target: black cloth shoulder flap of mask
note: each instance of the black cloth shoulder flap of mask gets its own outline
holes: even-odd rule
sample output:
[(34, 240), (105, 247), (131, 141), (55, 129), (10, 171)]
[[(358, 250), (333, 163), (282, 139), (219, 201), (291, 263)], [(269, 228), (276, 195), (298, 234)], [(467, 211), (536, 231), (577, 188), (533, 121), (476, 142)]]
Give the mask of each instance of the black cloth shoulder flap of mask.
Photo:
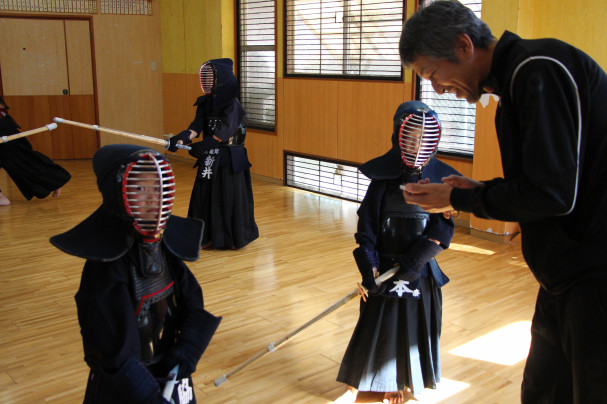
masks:
[(134, 145), (115, 144), (102, 147), (95, 154), (93, 161), (93, 168), (97, 177), (97, 183), (103, 197), (103, 203), (96, 211), (78, 225), (64, 233), (51, 237), (50, 242), (66, 253), (87, 259), (102, 261), (113, 261), (123, 256), (135, 242), (155, 244), (163, 243), (168, 250), (179, 258), (189, 261), (198, 259), (203, 226), (202, 220), (187, 219), (171, 215), (175, 192), (175, 178), (171, 167), (166, 157), (152, 149)]

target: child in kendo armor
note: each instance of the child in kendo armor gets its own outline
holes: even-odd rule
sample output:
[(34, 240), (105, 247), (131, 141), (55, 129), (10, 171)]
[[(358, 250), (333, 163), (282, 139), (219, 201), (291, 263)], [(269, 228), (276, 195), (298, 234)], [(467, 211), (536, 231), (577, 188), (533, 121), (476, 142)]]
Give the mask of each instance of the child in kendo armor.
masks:
[[(103, 199), (102, 205), (86, 219), (71, 230), (50, 239), (52, 244), (69, 254), (86, 259), (79, 289), (75, 297), (84, 350), (84, 358), (90, 369), (84, 403), (168, 403), (184, 404), (196, 402), (191, 376), (221, 320), (205, 310), (201, 286), (182, 260), (193, 261), (198, 258), (203, 222), (170, 215), (175, 193), (174, 175), (167, 159), (156, 151), (140, 146), (115, 144), (102, 147), (94, 154), (93, 167)], [(170, 384), (172, 372), (176, 372), (174, 384)]]
[[(238, 82), (233, 72), (233, 63), (230, 58), (208, 60), (201, 66), (199, 74), (202, 94), (193, 105), (197, 107), (195, 117), (187, 129), (169, 139), (170, 144), (169, 151), (177, 151), (175, 144), (192, 144), (189, 154), (197, 159), (194, 167), (198, 168), (191, 196), (188, 217), (201, 219), (206, 223), (201, 248), (232, 249), (241, 248), (258, 238), (259, 232), (254, 216), (254, 205), (250, 171), (251, 166), (244, 143), (246, 135), (245, 111), (238, 100)], [(202, 140), (192, 143), (202, 133)]]
[[(440, 124), (437, 114), (426, 105), (416, 100), (400, 104), (394, 116), (392, 147), (389, 152), (364, 164), (358, 169), (372, 180), (358, 211), (359, 219), (355, 239), (359, 246), (354, 251), (354, 256), (368, 295), (361, 303), (359, 319), (343, 358), (337, 379), (347, 385), (347, 390), (335, 403), (354, 403), (358, 391), (383, 392), (385, 404), (403, 402), (406, 394), (417, 394), (425, 388), (435, 388), (440, 379), (439, 341), (441, 332), (442, 300), (441, 289), (449, 280), (440, 269), (434, 257), (448, 247), (454, 232), (454, 223), (448, 214), (430, 214), (415, 205), (406, 204), (400, 186), (408, 182), (428, 181), (440, 182), (443, 177), (457, 172), (434, 157), (440, 136)], [(397, 265), (399, 269), (394, 276), (377, 286), (374, 278)]]

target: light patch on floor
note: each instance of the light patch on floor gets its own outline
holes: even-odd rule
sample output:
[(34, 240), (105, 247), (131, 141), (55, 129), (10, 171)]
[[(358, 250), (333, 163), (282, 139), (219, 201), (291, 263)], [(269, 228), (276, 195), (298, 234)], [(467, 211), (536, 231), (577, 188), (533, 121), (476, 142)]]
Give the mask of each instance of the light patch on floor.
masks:
[(511, 324), (482, 336), (449, 351), (451, 354), (509, 366), (523, 360), (527, 357), (531, 340), (530, 325), (531, 327), (531, 321), (519, 321)]
[(481, 248), (470, 245), (454, 243), (451, 243), (449, 247), (450, 250), (457, 251), (473, 253), (485, 255), (491, 255), (495, 254), (495, 252), (491, 250)]

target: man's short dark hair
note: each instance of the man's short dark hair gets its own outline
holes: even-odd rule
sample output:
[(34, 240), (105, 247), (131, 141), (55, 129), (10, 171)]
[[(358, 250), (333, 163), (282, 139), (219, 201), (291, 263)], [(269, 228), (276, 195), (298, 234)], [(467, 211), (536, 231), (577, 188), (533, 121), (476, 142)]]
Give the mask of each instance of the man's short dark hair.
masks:
[(434, 2), (418, 11), (405, 22), (400, 40), (399, 50), (402, 63), (407, 67), (411, 66), (419, 55), (439, 59), (445, 59), (453, 62), (457, 60), (455, 54), (455, 42), (458, 36), (463, 33), (468, 35), (476, 48), (487, 49), (494, 37), (486, 23), (481, 20), (467, 7), (455, 0), (443, 0)]

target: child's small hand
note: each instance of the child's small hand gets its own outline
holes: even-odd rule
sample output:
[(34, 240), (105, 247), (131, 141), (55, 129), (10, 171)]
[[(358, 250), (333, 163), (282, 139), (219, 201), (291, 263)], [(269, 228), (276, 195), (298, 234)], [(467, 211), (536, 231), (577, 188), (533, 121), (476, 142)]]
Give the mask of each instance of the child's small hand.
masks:
[(450, 211), (443, 212), (445, 219), (448, 219), (452, 217), (459, 217), (459, 213), (461, 212), (454, 210)]

